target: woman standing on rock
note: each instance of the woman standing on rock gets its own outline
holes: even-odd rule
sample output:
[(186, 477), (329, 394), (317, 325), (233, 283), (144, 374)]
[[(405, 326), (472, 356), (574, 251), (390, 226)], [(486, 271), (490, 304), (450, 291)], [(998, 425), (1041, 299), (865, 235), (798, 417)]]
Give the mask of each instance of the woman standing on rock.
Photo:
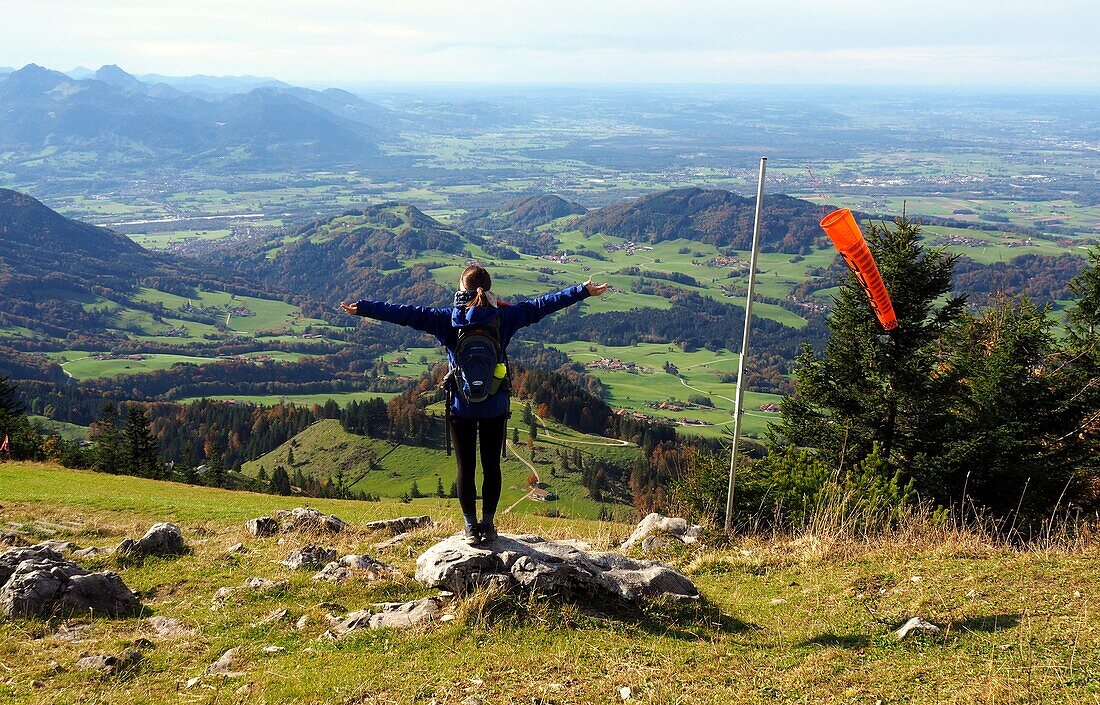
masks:
[[(403, 325), (434, 335), (446, 349), (450, 369), (444, 384), (448, 392), (447, 413), (448, 441), (453, 442), (457, 461), (457, 492), (465, 523), (465, 538), (471, 545), (494, 540), (497, 536), (494, 521), (502, 485), (500, 462), (503, 454), (510, 406), (509, 374), (506, 351), (508, 343), (519, 329), (536, 323), (546, 316), (591, 296), (603, 295), (608, 285), (588, 282), (511, 306), (492, 293), (490, 274), (479, 265), (470, 265), (462, 272), (452, 308), (430, 308), (366, 300), (341, 304), (347, 313)], [(481, 521), (477, 520), (475, 469), (479, 434), (483, 475), (483, 512)]]

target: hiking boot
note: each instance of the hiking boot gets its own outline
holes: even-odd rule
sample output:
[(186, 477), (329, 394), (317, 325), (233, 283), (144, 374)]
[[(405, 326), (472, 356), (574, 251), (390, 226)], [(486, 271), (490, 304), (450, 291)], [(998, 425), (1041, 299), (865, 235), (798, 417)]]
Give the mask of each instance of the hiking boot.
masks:
[(464, 530), (463, 536), (466, 543), (471, 546), (476, 546), (481, 544), (483, 540), (483, 536), (479, 525), (467, 525)]
[(483, 542), (490, 542), (494, 541), (499, 537), (494, 525), (490, 523), (491, 524), (483, 524), (479, 525), (481, 535)]

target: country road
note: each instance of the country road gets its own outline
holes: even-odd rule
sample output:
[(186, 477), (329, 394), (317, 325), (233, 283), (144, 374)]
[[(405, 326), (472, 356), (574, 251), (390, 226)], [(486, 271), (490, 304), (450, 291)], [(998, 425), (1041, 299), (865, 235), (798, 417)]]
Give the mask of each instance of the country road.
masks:
[[(505, 442), (512, 454), (527, 466), (535, 476), (537, 482), (541, 481), (537, 468), (530, 462), (516, 451), (512, 442), (506, 439)], [(514, 503), (505, 509), (502, 513), (505, 514), (510, 513), (513, 509), (530, 496), (534, 488), (530, 490)]]

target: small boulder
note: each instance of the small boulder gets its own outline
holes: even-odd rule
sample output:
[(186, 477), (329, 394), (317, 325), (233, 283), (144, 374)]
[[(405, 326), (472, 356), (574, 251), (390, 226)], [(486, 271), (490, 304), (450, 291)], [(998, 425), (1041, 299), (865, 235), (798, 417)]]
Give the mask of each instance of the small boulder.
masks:
[(365, 523), (364, 528), (371, 531), (384, 530), (389, 530), (395, 535), (403, 534), (419, 528), (428, 528), (433, 526), (433, 522), (429, 516), (425, 515), (419, 516), (408, 516), (390, 519), (386, 519)]
[(435, 597), (429, 597), (403, 603), (382, 603), (375, 606), (382, 609), (370, 617), (368, 625), (371, 629), (390, 628), (406, 628), (436, 620), (442, 611), (442, 599)]
[(240, 647), (233, 647), (225, 652), (214, 662), (207, 667), (206, 674), (222, 676), (229, 678), (234, 678), (245, 675), (245, 671), (239, 669), (237, 662)]
[(101, 654), (95, 654), (85, 655), (76, 662), (76, 668), (80, 670), (93, 671), (105, 676), (118, 674), (132, 669), (138, 665), (142, 659), (141, 653), (135, 650), (128, 650), (120, 656)]
[(621, 544), (620, 549), (627, 550), (640, 543), (647, 537), (653, 534), (658, 533), (671, 537), (685, 544), (691, 544), (696, 542), (702, 531), (702, 526), (689, 524), (684, 518), (666, 517), (658, 513), (651, 513), (642, 519), (628, 539)]
[(275, 519), (266, 516), (252, 519), (247, 521), (245, 525), (247, 529), (252, 536), (260, 538), (274, 535), (279, 532), (279, 523)]
[(394, 569), (390, 566), (364, 554), (344, 556), (337, 561), (330, 562), (319, 572), (313, 576), (312, 580), (324, 580), (336, 582), (342, 582), (353, 577), (359, 577), (371, 581), (376, 581), (390, 577), (395, 574)]
[(133, 613), (139, 605), (139, 600), (125, 584), (120, 576), (113, 572), (100, 572), (72, 576), (62, 590), (58, 607), (63, 613), (78, 613), (86, 610), (114, 616)]
[(280, 510), (275, 512), (275, 518), (281, 522), (283, 531), (321, 531), (335, 533), (342, 531), (348, 524), (334, 515), (327, 515), (313, 508), (299, 507), (291, 510)]
[(125, 539), (115, 548), (115, 554), (139, 557), (143, 557), (155, 555), (162, 556), (179, 555), (185, 552), (185, 543), (181, 528), (175, 524), (162, 522), (154, 524), (139, 540)]
[(337, 550), (313, 545), (307, 545), (290, 553), (286, 559), (281, 564), (294, 570), (306, 569), (315, 570), (336, 559)]
[(923, 635), (936, 636), (942, 633), (942, 628), (919, 617), (913, 617), (904, 624), (904, 625), (894, 632), (896, 637), (900, 640), (905, 640), (915, 635)]
[(238, 542), (226, 549), (226, 554), (231, 556), (235, 555), (248, 553), (248, 549), (243, 544)]

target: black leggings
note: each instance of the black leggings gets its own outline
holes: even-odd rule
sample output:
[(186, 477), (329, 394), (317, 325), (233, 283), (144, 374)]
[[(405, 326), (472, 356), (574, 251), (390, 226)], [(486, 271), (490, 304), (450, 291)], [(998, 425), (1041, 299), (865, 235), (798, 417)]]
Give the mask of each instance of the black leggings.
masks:
[(477, 496), (475, 475), (477, 444), (477, 437), (480, 431), (481, 458), (483, 475), (482, 494), (484, 515), (495, 515), (502, 488), (501, 466), (502, 448), (506, 433), (506, 416), (476, 419), (451, 416), (451, 436), (457, 461), (457, 475), (456, 484), (458, 497), (462, 511), (466, 516), (476, 517), (476, 500)]

